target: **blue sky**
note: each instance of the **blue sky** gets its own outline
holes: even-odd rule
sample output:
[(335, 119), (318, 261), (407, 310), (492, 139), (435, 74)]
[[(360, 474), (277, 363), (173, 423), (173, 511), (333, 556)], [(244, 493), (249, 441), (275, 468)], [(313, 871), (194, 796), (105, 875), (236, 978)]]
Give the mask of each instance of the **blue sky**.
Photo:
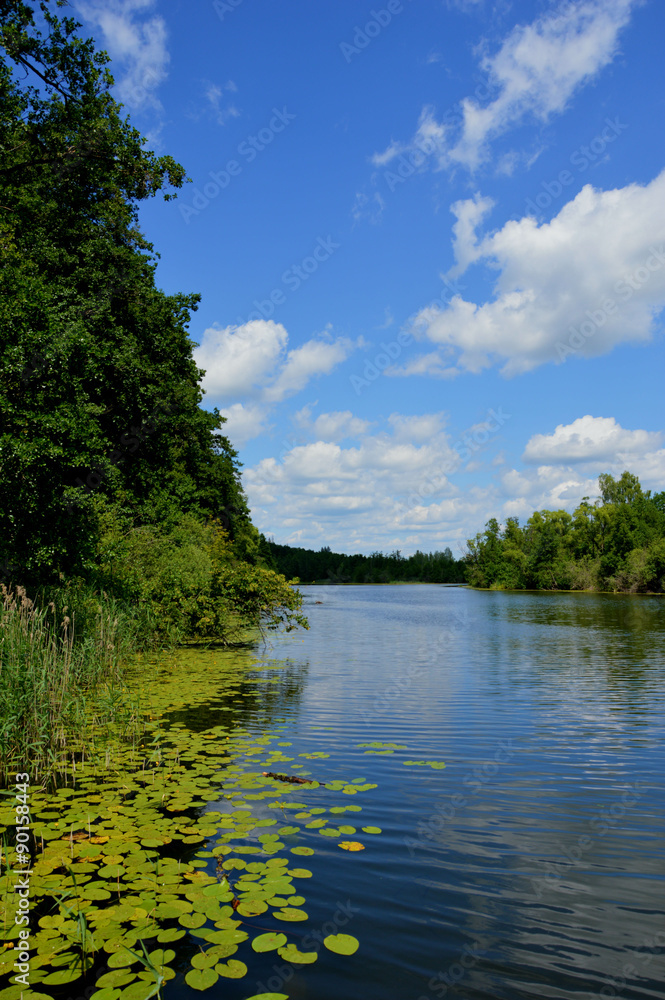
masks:
[(584, 495), (595, 496), (598, 473), (633, 470), (651, 490), (665, 489), (662, 310), (665, 305), (665, 163), (662, 43), (665, 15), (661, 0), (392, 0), (388, 3), (235, 0), (189, 3), (167, 0), (73, 0), (85, 28), (112, 56), (117, 95), (153, 147), (183, 162), (191, 179), (173, 203), (155, 200), (141, 209), (141, 225), (160, 253), (157, 280), (165, 291), (201, 292), (203, 301), (189, 328), (200, 366), (206, 369), (204, 405), (227, 414), (226, 430), (243, 464), (243, 481), (257, 527), (280, 542), (342, 551), (462, 549), (490, 516), (526, 518), (534, 509), (574, 507)]

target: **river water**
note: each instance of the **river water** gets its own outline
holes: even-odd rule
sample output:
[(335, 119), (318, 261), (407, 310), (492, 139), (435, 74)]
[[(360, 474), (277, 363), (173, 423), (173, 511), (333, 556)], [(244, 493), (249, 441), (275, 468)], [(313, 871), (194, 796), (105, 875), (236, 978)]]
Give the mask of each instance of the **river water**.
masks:
[[(477, 592), (463, 588), (426, 586), (302, 587), (311, 629), (278, 638), (255, 654), (269, 665), (273, 683), (243, 707), (242, 725), (260, 731), (277, 718), (294, 761), (302, 751), (323, 751), (331, 757), (306, 764), (322, 780), (362, 778), (378, 787), (352, 800), (362, 802), (362, 816), (348, 812), (341, 822), (380, 826), (381, 836), (359, 835), (367, 849), (351, 854), (311, 830), (315, 855), (304, 860), (315, 874), (307, 886), (308, 929), (339, 930), (359, 938), (359, 952), (343, 959), (322, 949), (315, 965), (287, 967), (276, 955), (262, 956), (243, 983), (225, 981), (219, 996), (239, 998), (270, 990), (306, 1000), (458, 1000), (620, 997), (627, 1000), (665, 995), (665, 857), (664, 838), (665, 607), (661, 598), (618, 595)], [(357, 744), (389, 741), (408, 748), (381, 756)], [(445, 769), (404, 764), (411, 760), (445, 762)]]

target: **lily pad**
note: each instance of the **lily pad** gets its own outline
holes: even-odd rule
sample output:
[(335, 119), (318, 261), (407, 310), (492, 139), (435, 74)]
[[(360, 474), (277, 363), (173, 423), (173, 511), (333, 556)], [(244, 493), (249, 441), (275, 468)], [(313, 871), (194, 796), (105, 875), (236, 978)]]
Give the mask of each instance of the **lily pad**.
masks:
[(324, 946), (331, 952), (342, 955), (352, 955), (358, 950), (359, 942), (355, 937), (347, 934), (336, 934), (325, 937), (323, 941)]
[(303, 921), (308, 919), (308, 914), (303, 910), (292, 907), (288, 907), (274, 912), (272, 916), (276, 919), (289, 922), (296, 922)]
[(317, 960), (318, 956), (317, 952), (303, 952), (299, 951), (295, 944), (290, 943), (283, 947), (278, 949), (278, 954), (288, 962), (294, 964), (312, 964)]
[(235, 979), (243, 978), (247, 973), (248, 970), (246, 965), (242, 961), (231, 959), (224, 964), (219, 964), (215, 966), (215, 971), (221, 976), (226, 978)]
[(270, 992), (271, 993), (266, 993), (258, 994), (246, 999), (248, 1000), (289, 1000), (289, 998), (286, 994)]
[(253, 940), (251, 945), (253, 950), (258, 953), (262, 953), (275, 950), (284, 946), (287, 942), (287, 936), (281, 933), (269, 932), (260, 935)]
[(185, 975), (185, 981), (191, 988), (202, 991), (208, 989), (216, 983), (219, 977), (217, 972), (210, 968), (201, 969), (193, 968)]

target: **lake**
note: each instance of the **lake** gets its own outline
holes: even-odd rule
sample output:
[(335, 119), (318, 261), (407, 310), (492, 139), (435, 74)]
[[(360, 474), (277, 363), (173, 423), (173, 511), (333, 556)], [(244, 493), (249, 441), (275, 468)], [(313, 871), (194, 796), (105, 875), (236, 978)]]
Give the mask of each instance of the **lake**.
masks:
[[(665, 633), (662, 597), (617, 595), (479, 592), (463, 588), (424, 585), (303, 587), (311, 629), (278, 636), (250, 651), (195, 650), (140, 659), (128, 675), (129, 721), (142, 711), (142, 736), (120, 717), (120, 738), (101, 731), (56, 792), (30, 787), (35, 860), (30, 885), (33, 984), (38, 996), (66, 1000), (89, 997), (96, 978), (103, 1000), (146, 1000), (155, 982), (132, 951), (146, 943), (153, 961), (168, 968), (163, 998), (246, 1000), (264, 994), (296, 1000), (499, 1000), (662, 997), (665, 980), (665, 759)], [(2, 881), (9, 929), (18, 906), (10, 873)], [(88, 972), (83, 977), (81, 925), (64, 918), (83, 907)], [(315, 786), (265, 776), (265, 772), (316, 779)], [(11, 975), (13, 951), (0, 955), (0, 976)], [(2, 1000), (19, 1000), (21, 987), (11, 985)]]
[[(365, 851), (349, 855), (311, 831), (317, 854), (307, 861), (315, 876), (307, 886), (308, 931), (334, 921), (341, 903), (350, 915), (342, 930), (361, 940), (355, 956), (340, 958), (322, 949), (315, 966), (289, 968), (274, 955), (266, 956), (255, 986), (313, 1000), (418, 1000), (422, 998), (575, 998), (619, 996), (626, 999), (661, 996), (665, 977), (664, 725), (665, 679), (664, 607), (662, 598), (618, 595), (475, 592), (465, 588), (426, 586), (302, 587), (312, 629), (280, 638), (269, 647), (273, 667), (283, 662), (282, 696), (275, 704), (293, 760), (304, 749), (330, 753), (311, 770), (321, 779), (363, 778), (379, 787), (362, 795), (362, 823), (381, 827), (382, 836), (364, 837)], [(255, 969), (243, 983), (224, 983), (224, 996), (249, 997)], [(357, 744), (393, 742), (408, 748), (381, 755)], [(253, 721), (264, 727), (266, 705), (257, 696)], [(445, 761), (445, 769), (403, 763), (412, 760)], [(242, 721), (252, 728), (252, 711)]]

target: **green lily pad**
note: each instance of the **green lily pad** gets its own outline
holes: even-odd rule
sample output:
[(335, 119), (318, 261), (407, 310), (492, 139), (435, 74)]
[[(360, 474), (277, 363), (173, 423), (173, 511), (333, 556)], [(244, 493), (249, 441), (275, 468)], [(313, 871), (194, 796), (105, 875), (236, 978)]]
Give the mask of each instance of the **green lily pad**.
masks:
[(175, 928), (168, 928), (158, 933), (157, 940), (160, 944), (173, 942), (180, 939), (185, 935), (186, 931)]
[(138, 962), (140, 960), (125, 947), (119, 949), (115, 952), (109, 955), (107, 962), (108, 967), (112, 969), (124, 968), (132, 965)]
[(242, 961), (231, 959), (224, 964), (219, 964), (215, 966), (215, 971), (221, 976), (226, 978), (235, 979), (243, 978), (247, 973), (248, 970), (246, 965)]
[(80, 967), (77, 969), (59, 969), (45, 977), (43, 981), (45, 984), (52, 985), (65, 985), (81, 978), (82, 973)]
[(274, 912), (273, 917), (279, 920), (295, 922), (307, 920), (309, 915), (303, 910), (292, 907), (288, 907)]
[(153, 976), (151, 974), (146, 981), (138, 981), (124, 988), (121, 992), (122, 1000), (145, 1000), (149, 996), (156, 984)]
[(368, 826), (362, 828), (362, 832), (370, 834), (378, 834), (382, 833), (382, 829), (378, 827), (374, 826)]
[(283, 947), (278, 949), (278, 954), (288, 962), (294, 964), (312, 964), (317, 960), (318, 956), (317, 952), (303, 952), (299, 951), (295, 944), (290, 943)]
[(219, 977), (217, 972), (210, 968), (201, 969), (193, 968), (186, 974), (185, 979), (186, 983), (192, 988), (200, 991), (208, 989), (216, 983)]
[(191, 959), (191, 964), (194, 969), (203, 969), (213, 967), (217, 962), (217, 957), (214, 955), (210, 956), (206, 953), (197, 953)]
[(298, 846), (291, 849), (291, 853), (295, 855), (307, 856), (311, 856), (315, 853), (313, 848), (302, 846)]
[(342, 955), (352, 955), (358, 950), (359, 942), (355, 937), (345, 934), (336, 934), (325, 937), (323, 941), (324, 946), (330, 951)]
[(262, 953), (275, 950), (283, 946), (288, 942), (285, 934), (273, 932), (269, 932), (260, 935), (253, 940), (251, 945), (253, 950), (258, 953)]
[(246, 999), (248, 1000), (289, 1000), (289, 998), (286, 994), (270, 992), (271, 993), (266, 993), (258, 994)]

